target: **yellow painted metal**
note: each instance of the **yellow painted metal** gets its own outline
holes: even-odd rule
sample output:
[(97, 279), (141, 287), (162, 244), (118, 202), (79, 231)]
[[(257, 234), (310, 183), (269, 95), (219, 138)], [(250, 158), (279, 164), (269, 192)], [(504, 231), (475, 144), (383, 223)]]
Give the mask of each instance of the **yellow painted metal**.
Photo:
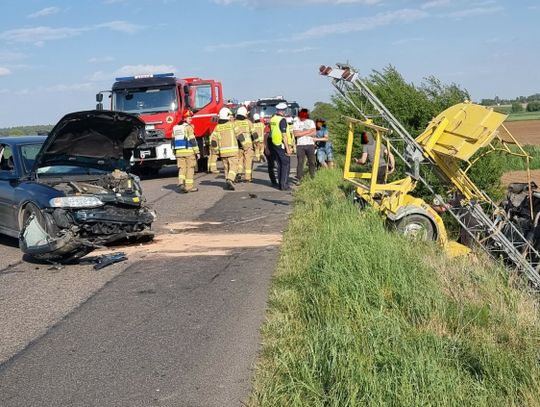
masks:
[[(349, 121), (349, 128), (345, 160), (344, 179), (355, 185), (357, 195), (388, 218), (392, 219), (398, 217), (401, 211), (405, 209), (411, 213), (418, 213), (424, 215), (432, 222), (437, 234), (437, 239), (443, 246), (448, 243), (447, 233), (443, 222), (438, 213), (428, 204), (423, 200), (408, 194), (416, 188), (416, 181), (410, 176), (388, 183), (378, 184), (377, 180), (380, 152), (383, 135), (390, 131), (386, 128), (375, 125), (369, 121), (363, 121), (347, 117)], [(357, 172), (351, 170), (354, 139), (354, 125), (374, 130), (376, 146), (374, 164), (369, 172)], [(359, 180), (369, 181), (364, 184)]]
[(494, 111), (493, 109), (470, 103), (461, 103), (448, 108), (433, 119), (423, 133), (416, 139), (419, 144), (423, 146), (426, 153), (431, 154), (443, 154), (461, 160), (466, 161), (481, 148), (487, 146), (495, 136), (495, 132), (508, 116)]

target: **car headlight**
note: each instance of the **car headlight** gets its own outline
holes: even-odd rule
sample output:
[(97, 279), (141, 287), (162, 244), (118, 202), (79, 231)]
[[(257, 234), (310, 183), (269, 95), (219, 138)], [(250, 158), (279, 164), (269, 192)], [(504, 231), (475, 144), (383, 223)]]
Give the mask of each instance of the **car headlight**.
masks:
[(94, 196), (87, 196), (81, 195), (79, 196), (74, 196), (58, 197), (50, 199), (49, 204), (51, 207), (60, 208), (93, 208), (103, 206), (104, 204), (100, 199)]

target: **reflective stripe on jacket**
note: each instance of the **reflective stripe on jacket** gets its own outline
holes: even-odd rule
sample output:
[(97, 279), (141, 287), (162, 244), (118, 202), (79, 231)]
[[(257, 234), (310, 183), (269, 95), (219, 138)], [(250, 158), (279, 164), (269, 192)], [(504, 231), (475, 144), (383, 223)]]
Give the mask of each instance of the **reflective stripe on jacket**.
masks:
[(252, 138), (253, 142), (263, 142), (264, 136), (264, 124), (261, 122), (255, 122), (257, 123), (253, 123), (253, 127)]
[(251, 135), (253, 127), (252, 123), (247, 119), (242, 119), (240, 120), (236, 120), (234, 124), (235, 133), (238, 140), (243, 150), (250, 148), (252, 145)]
[(238, 143), (234, 130), (233, 122), (228, 122), (226, 123), (218, 124), (215, 128), (212, 134), (215, 138), (217, 142), (220, 156), (225, 157), (237, 156), (239, 150)]
[(194, 130), (192, 126), (186, 123), (182, 123), (184, 124), (174, 126), (173, 131), (175, 155), (178, 157), (189, 156), (199, 153), (199, 149), (197, 141), (194, 134)]

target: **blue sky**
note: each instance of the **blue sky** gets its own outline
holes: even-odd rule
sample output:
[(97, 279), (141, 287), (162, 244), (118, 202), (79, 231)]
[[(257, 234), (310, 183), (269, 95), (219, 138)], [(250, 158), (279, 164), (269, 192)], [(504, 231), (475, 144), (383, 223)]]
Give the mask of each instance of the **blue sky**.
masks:
[(475, 101), (496, 96), (508, 98), (540, 92), (540, 56), (538, 41), (540, 37), (540, 4), (535, 0), (504, 1), (498, 0), (295, 0), (200, 0), (195, 2), (168, 0), (112, 0), (74, 1), (0, 0), (0, 96), (2, 101), (0, 127), (56, 123), (65, 113), (95, 108), (95, 92), (110, 88), (115, 77), (148, 72), (174, 72), (181, 77), (197, 76), (222, 80), (225, 98), (248, 100), (277, 95), (298, 101), (302, 106), (312, 107), (315, 101), (328, 101), (333, 91), (330, 81), (317, 75), (319, 65), (348, 61), (365, 75), (393, 64), (408, 82), (418, 83), (431, 74), (446, 83), (455, 82), (469, 91)]

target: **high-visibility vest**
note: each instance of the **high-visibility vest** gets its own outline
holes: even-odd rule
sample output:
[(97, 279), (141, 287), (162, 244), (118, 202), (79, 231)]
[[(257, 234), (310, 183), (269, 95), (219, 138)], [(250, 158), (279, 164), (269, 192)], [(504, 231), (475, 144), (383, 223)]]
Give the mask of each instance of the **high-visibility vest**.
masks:
[(253, 122), (253, 127), (252, 138), (253, 142), (257, 143), (259, 142), (263, 142), (264, 136), (264, 123), (260, 122), (255, 122), (254, 124)]
[(178, 157), (189, 156), (200, 153), (199, 152), (198, 144), (194, 134), (194, 130), (192, 126), (186, 123), (182, 123), (184, 124), (174, 126), (173, 129), (174, 144), (175, 154)]
[(277, 146), (279, 146), (283, 143), (283, 139), (281, 130), (279, 125), (281, 121), (281, 120), (285, 120), (283, 116), (277, 115), (273, 115), (270, 121), (270, 123), (271, 139), (273, 144)]
[(215, 128), (213, 133), (217, 142), (220, 156), (225, 157), (237, 156), (239, 150), (238, 143), (235, 133), (233, 123), (229, 122), (218, 124)]
[(252, 145), (251, 135), (253, 126), (251, 122), (247, 119), (241, 119), (234, 122), (235, 133), (238, 140), (243, 150), (249, 149)]

